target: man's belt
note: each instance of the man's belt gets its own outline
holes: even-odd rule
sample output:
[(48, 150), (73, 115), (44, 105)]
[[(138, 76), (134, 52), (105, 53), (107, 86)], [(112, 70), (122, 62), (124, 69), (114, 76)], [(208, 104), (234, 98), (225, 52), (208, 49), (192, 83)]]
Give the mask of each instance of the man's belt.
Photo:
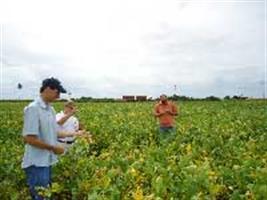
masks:
[(74, 143), (74, 139), (73, 141), (68, 141), (58, 140), (58, 142), (63, 143), (70, 144)]

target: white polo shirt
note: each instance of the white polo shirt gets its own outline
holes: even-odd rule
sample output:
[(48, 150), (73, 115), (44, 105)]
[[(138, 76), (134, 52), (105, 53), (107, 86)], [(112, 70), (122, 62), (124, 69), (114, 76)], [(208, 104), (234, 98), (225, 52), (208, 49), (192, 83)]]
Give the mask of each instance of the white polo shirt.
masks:
[[(77, 118), (73, 116), (71, 116), (71, 117), (67, 119), (63, 125), (59, 125), (57, 122), (57, 130), (59, 131), (63, 131), (74, 132), (79, 130), (79, 122)], [(64, 112), (62, 110), (61, 112), (56, 114), (56, 121), (58, 122), (61, 118), (65, 116)], [(60, 138), (61, 141), (73, 141), (74, 139), (74, 137), (68, 137), (64, 138)]]

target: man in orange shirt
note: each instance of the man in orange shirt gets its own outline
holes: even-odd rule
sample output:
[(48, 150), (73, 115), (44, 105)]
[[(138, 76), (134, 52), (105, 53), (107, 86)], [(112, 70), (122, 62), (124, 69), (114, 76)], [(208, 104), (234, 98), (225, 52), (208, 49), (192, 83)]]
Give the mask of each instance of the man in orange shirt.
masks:
[(154, 110), (154, 116), (158, 118), (159, 119), (160, 129), (159, 128), (161, 138), (166, 138), (169, 134), (167, 133), (172, 133), (172, 136), (175, 130), (175, 121), (174, 117), (178, 115), (178, 113), (177, 106), (173, 103), (167, 100), (167, 96), (164, 94), (163, 93), (160, 97), (160, 102), (155, 105)]

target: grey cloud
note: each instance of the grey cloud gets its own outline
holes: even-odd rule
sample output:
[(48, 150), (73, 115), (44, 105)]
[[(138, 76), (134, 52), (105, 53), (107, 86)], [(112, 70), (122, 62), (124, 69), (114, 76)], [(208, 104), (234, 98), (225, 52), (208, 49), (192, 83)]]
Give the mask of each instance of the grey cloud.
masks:
[(58, 55), (54, 55), (48, 52), (39, 53), (35, 51), (30, 50), (28, 47), (26, 38), (25, 33), (24, 33), (10, 25), (4, 25), (3, 28), (3, 42), (2, 46), (3, 50), (3, 57), (4, 65), (7, 67), (18, 66), (16, 67), (21, 66), (26, 64), (30, 65), (31, 64), (56, 64), (56, 65), (65, 63), (65, 60), (63, 56)]
[[(64, 52), (53, 53), (49, 52), (37, 52), (29, 49), (23, 32), (11, 26), (4, 26), (3, 62), (5, 75), (4, 86), (10, 90), (5, 90), (5, 95), (17, 97), (17, 82), (21, 82), (23, 86), (23, 95), (31, 97), (35, 96), (42, 79), (53, 76), (62, 80), (64, 86), (75, 96), (112, 97), (119, 97), (124, 94), (141, 94), (156, 97), (161, 93), (166, 93), (170, 95), (176, 92), (183, 95), (202, 97), (213, 95), (219, 96), (232, 95), (239, 93), (249, 96), (261, 97), (263, 92), (264, 70), (264, 11), (261, 4), (239, 4), (234, 5), (211, 4), (210, 8), (222, 13), (223, 19), (216, 24), (203, 26), (199, 28), (189, 27), (185, 24), (181, 26), (178, 22), (160, 21), (158, 31), (146, 35), (142, 38), (143, 50), (146, 54), (143, 60), (128, 64), (127, 55), (138, 53), (122, 49), (114, 43), (116, 51), (113, 55), (117, 57), (112, 76), (104, 70), (95, 74), (73, 73), (69, 70), (75, 70), (74, 66), (67, 67), (68, 61), (64, 56)], [(178, 9), (184, 10), (191, 4), (186, 2), (185, 4), (177, 4)], [(230, 9), (228, 13), (224, 10), (228, 5)], [(123, 69), (123, 65), (132, 67)], [(177, 91), (174, 91), (174, 85), (177, 85)]]

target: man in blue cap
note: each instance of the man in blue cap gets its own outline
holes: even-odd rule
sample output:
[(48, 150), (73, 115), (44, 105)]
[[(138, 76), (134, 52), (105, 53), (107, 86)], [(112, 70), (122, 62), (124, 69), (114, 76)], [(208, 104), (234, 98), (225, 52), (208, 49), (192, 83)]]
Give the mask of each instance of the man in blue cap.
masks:
[(24, 117), (23, 136), (25, 143), (25, 151), (22, 163), (22, 167), (25, 171), (27, 180), (27, 184), (29, 185), (31, 195), (33, 200), (39, 200), (44, 199), (37, 193), (36, 187), (48, 187), (51, 183), (51, 166), (57, 162), (57, 154), (64, 154), (64, 148), (58, 145), (57, 142), (58, 137), (67, 137), (77, 135), (81, 135), (81, 132), (64, 132), (58, 133), (54, 108), (50, 104), (54, 101), (60, 97), (60, 93), (66, 93), (66, 91), (63, 87), (58, 79), (54, 78), (48, 78), (42, 81), (42, 85), (40, 89), (40, 96), (24, 108)]

